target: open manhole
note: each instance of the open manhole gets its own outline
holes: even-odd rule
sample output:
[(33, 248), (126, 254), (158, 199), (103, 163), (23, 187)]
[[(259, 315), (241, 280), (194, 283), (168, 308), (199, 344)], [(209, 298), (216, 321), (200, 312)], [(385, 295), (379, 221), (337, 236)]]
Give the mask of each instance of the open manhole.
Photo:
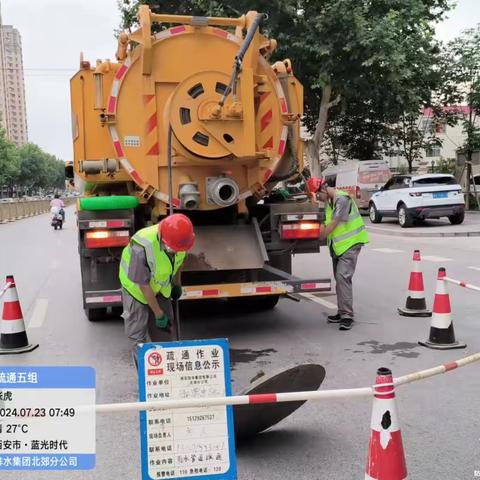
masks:
[[(321, 386), (326, 374), (324, 367), (316, 364), (306, 364), (293, 367), (270, 376), (262, 376), (248, 387), (241, 395), (294, 392), (301, 391), (311, 391), (316, 390)], [(267, 404), (237, 405), (233, 407), (236, 440), (240, 442), (271, 427), (287, 417), (303, 405), (306, 401), (297, 401), (295, 402), (288, 402)]]

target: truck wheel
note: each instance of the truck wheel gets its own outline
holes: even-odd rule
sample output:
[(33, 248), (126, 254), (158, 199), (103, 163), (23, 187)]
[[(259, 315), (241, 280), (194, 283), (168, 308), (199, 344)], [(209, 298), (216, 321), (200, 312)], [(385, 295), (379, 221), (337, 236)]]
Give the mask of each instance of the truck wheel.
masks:
[(278, 295), (267, 295), (263, 296), (236, 297), (229, 298), (229, 302), (236, 308), (244, 309), (250, 311), (261, 311), (270, 310), (274, 308), (277, 304), (279, 300), (280, 296)]
[(409, 213), (405, 205), (401, 204), (398, 209), (398, 221), (401, 227), (404, 228), (412, 227), (414, 219), (413, 216)]
[(89, 321), (94, 322), (102, 320), (106, 317), (107, 313), (107, 309), (105, 308), (91, 308), (89, 309), (85, 309), (85, 312), (87, 317)]
[(466, 213), (462, 212), (448, 217), (449, 220), (452, 225), (457, 225), (462, 224), (464, 220), (465, 214)]
[(382, 220), (382, 215), (380, 214), (379, 213), (374, 203), (372, 202), (369, 207), (369, 217), (372, 223), (380, 223)]

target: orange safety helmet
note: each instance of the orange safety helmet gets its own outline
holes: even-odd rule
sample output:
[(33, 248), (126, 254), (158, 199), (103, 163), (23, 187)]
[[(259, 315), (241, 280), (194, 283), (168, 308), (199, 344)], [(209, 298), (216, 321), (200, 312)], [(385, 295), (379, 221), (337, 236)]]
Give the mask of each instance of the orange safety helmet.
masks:
[(191, 220), (183, 214), (176, 213), (169, 216), (162, 220), (158, 225), (159, 238), (172, 250), (178, 252), (185, 252), (193, 247), (195, 240), (195, 236)]
[(319, 191), (317, 190), (320, 190), (322, 186), (326, 185), (326, 181), (319, 177), (310, 177), (307, 181), (307, 185), (308, 191), (311, 193), (315, 193)]

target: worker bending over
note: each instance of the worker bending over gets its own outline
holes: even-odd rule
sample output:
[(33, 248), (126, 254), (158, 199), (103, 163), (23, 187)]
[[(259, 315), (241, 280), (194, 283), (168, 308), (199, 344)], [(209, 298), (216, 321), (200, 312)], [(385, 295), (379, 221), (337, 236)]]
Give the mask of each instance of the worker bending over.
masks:
[(321, 233), (321, 238), (326, 238), (333, 264), (333, 270), (336, 283), (337, 305), (337, 314), (328, 316), (328, 323), (340, 323), (339, 330), (351, 330), (354, 320), (352, 282), (356, 267), (358, 256), (363, 245), (368, 243), (368, 235), (362, 218), (355, 202), (346, 192), (329, 187), (323, 179), (317, 177), (313, 177), (307, 180), (307, 187), (315, 200), (319, 200), (325, 203), (325, 223)]
[(158, 224), (139, 230), (131, 239), (129, 244), (122, 252), (119, 275), (123, 296), (123, 317), (125, 321), (125, 332), (131, 342), (133, 359), (137, 366), (137, 344), (152, 341), (169, 341), (178, 339), (171, 299), (176, 300), (180, 298), (182, 292), (180, 282), (176, 280), (180, 277), (179, 270), (186, 256), (186, 252), (192, 248), (195, 238), (192, 224), (189, 218), (182, 214), (174, 214), (165, 218)]

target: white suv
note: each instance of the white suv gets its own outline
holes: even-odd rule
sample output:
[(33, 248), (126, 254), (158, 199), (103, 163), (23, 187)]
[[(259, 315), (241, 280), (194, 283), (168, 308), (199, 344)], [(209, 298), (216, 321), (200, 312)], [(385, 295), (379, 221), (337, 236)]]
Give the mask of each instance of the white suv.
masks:
[(380, 223), (383, 217), (397, 217), (400, 225), (403, 228), (412, 226), (415, 220), (422, 220), (429, 218), (447, 217), (452, 225), (461, 224), (464, 219), (464, 198), (461, 187), (452, 175), (444, 174), (429, 174), (427, 175), (395, 175), (382, 187), (380, 191), (373, 194), (369, 206), (369, 215), (372, 223)]

